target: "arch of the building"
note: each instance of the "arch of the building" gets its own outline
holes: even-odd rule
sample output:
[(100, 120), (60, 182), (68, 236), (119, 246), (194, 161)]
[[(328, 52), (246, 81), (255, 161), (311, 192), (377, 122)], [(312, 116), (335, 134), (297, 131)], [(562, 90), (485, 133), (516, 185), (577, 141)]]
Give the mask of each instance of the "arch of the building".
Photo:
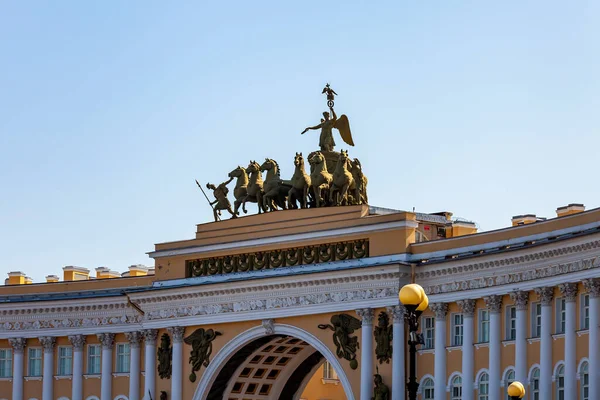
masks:
[(487, 374), (489, 378), (489, 370), (486, 368), (481, 368), (477, 373), (475, 377), (475, 385), (478, 385), (480, 381), (483, 374)]
[(446, 390), (448, 392), (450, 392), (453, 386), (455, 378), (459, 377), (460, 379), (461, 377), (461, 386), (463, 386), (462, 377), (462, 376), (461, 372), (455, 371), (450, 375), (450, 376), (447, 383)]
[(533, 364), (529, 370), (528, 375), (528, 385), (531, 385), (533, 381), (533, 374), (535, 373), (536, 369), (540, 369), (541, 368), (539, 364), (535, 363), (537, 364)]
[[(221, 386), (228, 384), (229, 376), (218, 376), (227, 363), (234, 365), (245, 360), (255, 350), (272, 339), (273, 335), (288, 336), (303, 340), (316, 350), (315, 355), (308, 357), (303, 369), (307, 373), (315, 368), (317, 364), (321, 364), (324, 360), (328, 361), (336, 372), (346, 395), (347, 400), (355, 400), (351, 385), (338, 359), (328, 347), (312, 334), (300, 328), (285, 324), (274, 324), (273, 334), (266, 336), (264, 327), (260, 325), (249, 329), (235, 337), (220, 349), (204, 372), (198, 384), (192, 400), (199, 400), (208, 399), (214, 384), (218, 382)], [(282, 390), (294, 390), (298, 391), (305, 378), (305, 374), (294, 381), (293, 373), (287, 383), (297, 385), (296, 388), (285, 388)]]
[(60, 397), (56, 400), (69, 400), (69, 398), (64, 396), (62, 397)]
[(301, 383), (299, 388), (294, 397), (294, 400), (298, 400), (308, 384), (314, 375), (318, 370), (326, 361), (325, 359), (322, 359), (321, 362), (314, 366), (313, 369), (309, 372)]
[(85, 399), (87, 400), (98, 400), (100, 399), (96, 396), (90, 396)]
[(508, 375), (512, 372), (514, 373), (515, 371), (515, 367), (511, 365), (506, 368), (505, 369), (502, 374), (501, 387), (505, 387), (508, 379)]
[(128, 400), (128, 397), (124, 395), (120, 394), (122, 395), (118, 395), (113, 399), (116, 400)]
[(589, 361), (587, 357), (583, 357), (580, 361), (577, 367), (577, 378), (578, 380), (581, 379), (582, 371), (582, 369), (586, 363), (587, 364), (589, 369)]
[(561, 360), (556, 363), (554, 367), (552, 377), (552, 381), (555, 381), (559, 373), (559, 369), (565, 365), (565, 362)]

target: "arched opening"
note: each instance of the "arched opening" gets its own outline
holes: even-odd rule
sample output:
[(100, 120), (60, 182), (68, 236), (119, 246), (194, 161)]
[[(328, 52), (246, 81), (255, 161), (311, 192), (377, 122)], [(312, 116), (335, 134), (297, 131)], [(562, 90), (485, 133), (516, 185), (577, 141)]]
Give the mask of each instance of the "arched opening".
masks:
[(336, 390), (341, 396), (335, 398), (342, 400), (354, 400), (350, 384), (342, 369), (339, 361), (329, 348), (308, 332), (292, 326), (275, 324), (272, 332), (266, 333), (264, 327), (253, 328), (239, 335), (224, 346), (217, 354), (203, 374), (194, 395), (193, 400), (205, 399), (210, 400), (228, 399), (235, 400), (249, 399), (258, 400), (278, 399), (285, 400), (311, 399), (307, 394), (314, 390), (314, 385), (316, 381), (323, 385), (334, 385), (323, 388), (322, 394)]

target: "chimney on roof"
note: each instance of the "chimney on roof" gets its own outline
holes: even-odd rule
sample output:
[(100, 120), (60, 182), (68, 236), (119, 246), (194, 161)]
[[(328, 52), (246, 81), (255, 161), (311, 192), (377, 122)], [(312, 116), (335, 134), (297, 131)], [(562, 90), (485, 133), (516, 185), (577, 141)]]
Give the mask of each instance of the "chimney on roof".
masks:
[(19, 271), (8, 272), (8, 285), (20, 285), (25, 284), (27, 283), (27, 279), (31, 280), (31, 278), (28, 278), (25, 273)]
[(129, 272), (128, 276), (133, 277), (141, 276), (145, 276), (148, 275), (148, 268), (143, 265), (139, 264), (137, 265), (133, 265), (129, 266)]
[(75, 266), (64, 266), (63, 269), (63, 281), (67, 282), (68, 281), (89, 280), (89, 274), (90, 273), (89, 269)]
[(115, 271), (113, 271), (106, 267), (99, 267), (95, 269), (96, 271), (96, 279), (105, 279), (116, 278), (121, 277), (121, 274)]
[(516, 226), (525, 225), (546, 220), (546, 218), (544, 217), (538, 217), (534, 214), (524, 214), (526, 215), (521, 215), (513, 216), (512, 219), (512, 226)]
[(49, 283), (54, 283), (59, 282), (59, 277), (56, 275), (47, 275), (46, 278), (46, 282)]
[(576, 203), (572, 203), (566, 206), (559, 207), (556, 209), (557, 217), (561, 217), (574, 214), (577, 214), (585, 211), (585, 206), (582, 204)]

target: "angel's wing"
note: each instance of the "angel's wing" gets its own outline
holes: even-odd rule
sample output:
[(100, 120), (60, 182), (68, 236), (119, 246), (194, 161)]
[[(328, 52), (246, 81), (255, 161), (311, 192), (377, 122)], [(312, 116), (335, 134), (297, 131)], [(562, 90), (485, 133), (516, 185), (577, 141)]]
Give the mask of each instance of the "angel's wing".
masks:
[(200, 340), (204, 337), (205, 333), (205, 331), (203, 328), (199, 328), (186, 338), (184, 338), (184, 342), (189, 345), (190, 345), (196, 340)]
[(352, 316), (344, 314), (339, 315), (339, 316), (341, 324), (342, 327), (346, 328), (349, 334), (353, 333), (355, 330), (360, 329), (362, 325), (360, 320)]
[(351, 146), (355, 146), (352, 138), (349, 121), (346, 115), (342, 115), (334, 122), (334, 127), (339, 131), (341, 136), (345, 143)]

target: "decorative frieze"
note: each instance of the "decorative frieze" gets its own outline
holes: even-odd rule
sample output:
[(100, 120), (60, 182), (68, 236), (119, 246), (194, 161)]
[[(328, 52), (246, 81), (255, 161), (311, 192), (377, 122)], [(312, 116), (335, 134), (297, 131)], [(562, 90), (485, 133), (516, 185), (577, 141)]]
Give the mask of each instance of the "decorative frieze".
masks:
[(537, 294), (540, 301), (543, 306), (551, 306), (554, 298), (554, 287), (540, 287), (542, 288), (537, 288), (535, 289), (535, 293)]
[(434, 313), (436, 319), (439, 320), (445, 320), (448, 310), (449, 307), (447, 303), (433, 303), (429, 305), (430, 310)]
[(256, 271), (291, 266), (322, 263), (343, 260), (364, 258), (369, 256), (369, 239), (360, 239), (358, 240), (307, 246), (287, 249), (282, 249), (260, 252), (192, 260), (186, 260), (187, 277), (193, 277), (217, 275), (241, 272)]
[(97, 339), (101, 342), (103, 350), (104, 349), (112, 349), (114, 344), (114, 340), (115, 334), (113, 333), (101, 333), (97, 334)]
[(484, 297), (484, 301), (490, 313), (500, 313), (502, 308), (502, 304), (503, 296), (499, 295), (492, 295)]
[(73, 347), (73, 351), (82, 351), (85, 343), (86, 339), (85, 335), (69, 335), (68, 338)]
[(461, 309), (461, 312), (467, 317), (471, 317), (473, 316), (475, 311), (476, 301), (475, 299), (466, 299), (464, 300), (459, 300), (457, 303)]
[(578, 290), (578, 284), (574, 282), (571, 282), (567, 283), (563, 283), (558, 286), (560, 291), (566, 302), (575, 302), (577, 298)]

